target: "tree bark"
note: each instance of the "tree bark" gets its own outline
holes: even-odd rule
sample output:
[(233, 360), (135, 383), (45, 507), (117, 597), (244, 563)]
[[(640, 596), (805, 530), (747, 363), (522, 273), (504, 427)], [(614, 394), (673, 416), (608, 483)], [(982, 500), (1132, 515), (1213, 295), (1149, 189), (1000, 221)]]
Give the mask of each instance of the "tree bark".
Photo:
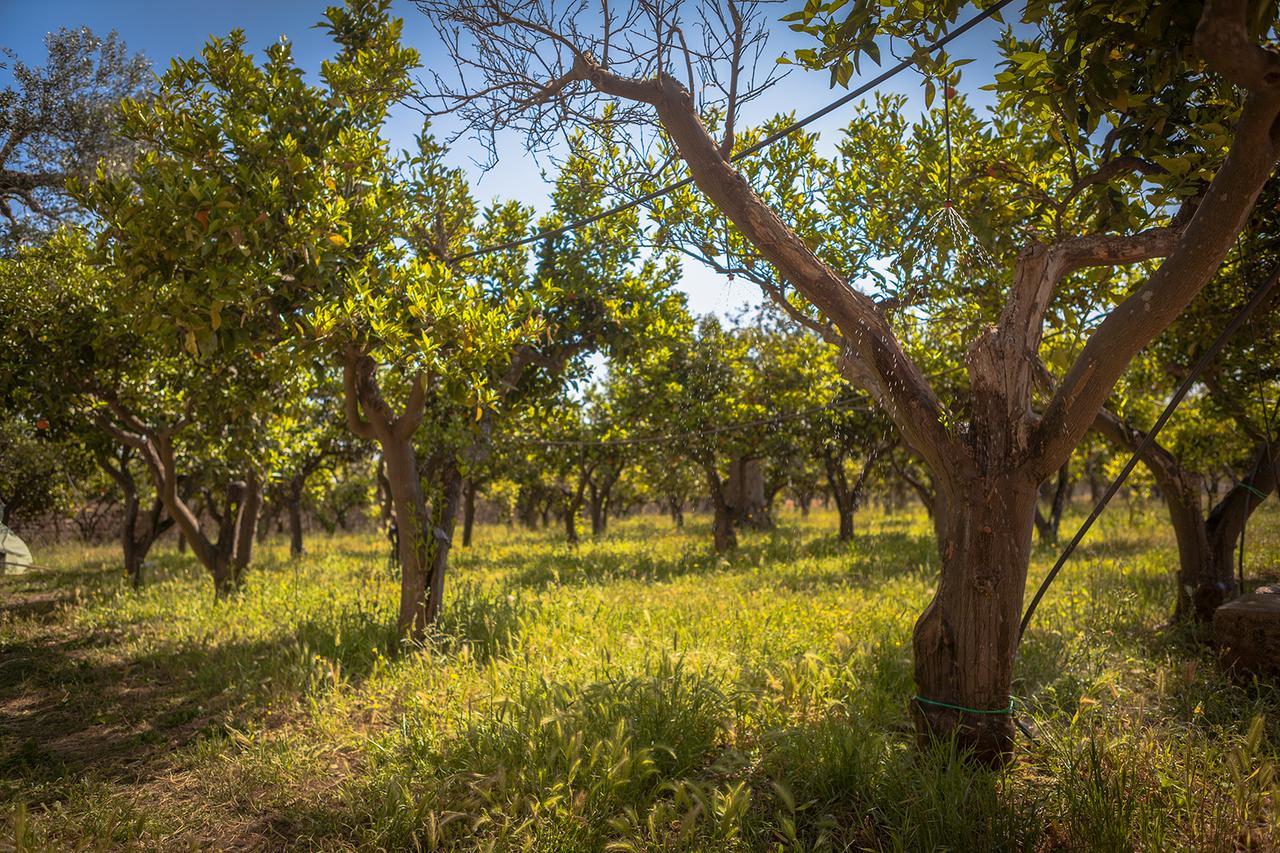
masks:
[(759, 459), (743, 457), (733, 461), (722, 487), (725, 502), (732, 516), (735, 525), (743, 525), (758, 529), (767, 529), (772, 526), (765, 493), (763, 470)]
[(1038, 502), (1035, 517), (1036, 530), (1041, 542), (1057, 543), (1061, 520), (1070, 491), (1070, 463), (1066, 462), (1059, 470), (1052, 496), (1048, 515), (1043, 515)]
[(344, 405), (348, 426), (356, 436), (379, 441), (398, 535), (396, 550), (401, 570), (401, 592), (397, 626), (398, 636), (411, 642), (424, 641), (430, 620), (428, 613), (428, 590), (432, 549), (428, 540), (429, 522), (413, 440), (425, 412), (425, 382), (421, 376), (415, 378), (402, 414), (395, 416), (382, 396), (376, 374), (376, 365), (370, 357), (355, 350), (349, 350), (344, 363)]
[(295, 559), (304, 555), (304, 538), (302, 508), (304, 479), (302, 475), (298, 474), (291, 480), (287, 502), (287, 507), (290, 537), (290, 556)]
[(590, 474), (590, 468), (579, 474), (578, 482), (573, 490), (564, 489), (562, 493), (562, 510), (567, 544), (578, 545), (580, 540), (577, 530), (577, 519), (585, 500), (585, 496)]
[(839, 541), (848, 542), (852, 540), (854, 533), (853, 516), (854, 510), (852, 497), (841, 456), (835, 452), (830, 450), (823, 454), (830, 491), (835, 502), (839, 520)]
[(579, 538), (576, 527), (576, 517), (577, 513), (573, 505), (572, 499), (566, 496), (563, 504), (562, 513), (565, 531), (566, 541), (569, 545), (575, 545), (579, 544)]
[(464, 486), (463, 497), (464, 501), (463, 508), (463, 535), (462, 544), (463, 548), (471, 546), (476, 507), (475, 503), (477, 489), (474, 480), (468, 479)]
[(440, 467), (438, 484), (433, 496), (431, 522), (428, 538), (430, 548), (429, 571), (427, 583), (427, 599), (424, 612), (426, 624), (436, 624), (443, 606), (444, 586), (450, 552), (461, 502), (463, 477), (456, 459), (450, 456), (444, 460)]
[(164, 514), (163, 504), (158, 493), (155, 497), (144, 521), (140, 524), (142, 516), (139, 494), (135, 479), (129, 469), (130, 452), (126, 445), (118, 458), (111, 458), (105, 453), (98, 453), (99, 464), (118, 485), (124, 497), (121, 533), (122, 554), (127, 576), (135, 590), (143, 585), (143, 566), (146, 558), (155, 541), (173, 525), (173, 520)]
[[(937, 507), (941, 571), (936, 594), (916, 624), (913, 641), (917, 697), (911, 704), (921, 742), (955, 735), (959, 748), (970, 750), (978, 760), (988, 764), (1003, 764), (1011, 756), (1014, 733), (1012, 715), (1003, 711), (1009, 708), (1014, 656), (1017, 645), (1038, 484), (1032, 477), (1003, 476), (978, 478), (939, 489)], [(959, 711), (930, 702), (962, 707)]]
[[(1205, 517), (1202, 502), (1204, 482), (1200, 474), (1182, 467), (1175, 456), (1157, 442), (1151, 442), (1140, 458), (1159, 486), (1159, 492), (1168, 510), (1178, 550), (1177, 590), (1174, 619), (1210, 623), (1215, 610), (1238, 593), (1232, 566), (1232, 553), (1238, 536), (1232, 536), (1215, 548), (1212, 541), (1220, 522), (1215, 522), (1212, 530)], [(1095, 424), (1096, 430), (1119, 448), (1132, 452), (1140, 448), (1145, 435), (1105, 408), (1100, 412)], [(1254, 474), (1262, 474), (1261, 483), (1266, 487), (1268, 479), (1274, 487), (1274, 476), (1268, 477), (1255, 466)], [(1236, 511), (1229, 510), (1219, 514), (1219, 520)], [(1248, 503), (1241, 503), (1239, 508), (1243, 510)]]
[(592, 537), (598, 537), (604, 532), (605, 524), (603, 517), (604, 501), (603, 496), (599, 494), (598, 490), (593, 485), (588, 501), (588, 507), (591, 524)]
[(737, 539), (734, 524), (733, 514), (726, 500), (722, 481), (713, 463), (704, 463), (704, 470), (713, 507), (713, 542), (716, 553), (725, 554), (737, 548)]
[(1278, 487), (1278, 478), (1276, 450), (1269, 441), (1264, 440), (1255, 451), (1254, 460), (1247, 475), (1229, 491), (1210, 512), (1206, 523), (1209, 546), (1209, 558), (1212, 564), (1210, 571), (1214, 577), (1231, 574), (1231, 565), (1248, 520), (1253, 513)]
[(401, 571), (401, 586), (400, 605), (397, 623), (399, 636), (417, 643), (424, 639), (427, 625), (426, 603), (429, 555), (427, 537), (427, 507), (419, 479), (416, 455), (411, 438), (399, 438), (389, 433), (380, 440), (398, 533), (398, 555)]
[(244, 493), (236, 515), (234, 548), (232, 556), (232, 566), (234, 574), (234, 582), (238, 588), (243, 583), (243, 576), (251, 562), (254, 543), (254, 535), (262, 505), (262, 487), (256, 472), (251, 468), (244, 485)]

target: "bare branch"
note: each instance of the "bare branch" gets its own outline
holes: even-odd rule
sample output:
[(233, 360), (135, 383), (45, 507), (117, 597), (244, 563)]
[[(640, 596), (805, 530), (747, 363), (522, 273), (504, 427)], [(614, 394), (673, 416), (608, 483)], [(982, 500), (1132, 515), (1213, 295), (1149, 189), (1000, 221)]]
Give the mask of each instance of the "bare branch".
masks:
[(1071, 238), (1057, 243), (1050, 250), (1057, 254), (1060, 266), (1059, 277), (1064, 276), (1084, 267), (1122, 265), (1166, 257), (1174, 250), (1182, 233), (1181, 229), (1169, 227), (1152, 228), (1134, 235), (1089, 235)]

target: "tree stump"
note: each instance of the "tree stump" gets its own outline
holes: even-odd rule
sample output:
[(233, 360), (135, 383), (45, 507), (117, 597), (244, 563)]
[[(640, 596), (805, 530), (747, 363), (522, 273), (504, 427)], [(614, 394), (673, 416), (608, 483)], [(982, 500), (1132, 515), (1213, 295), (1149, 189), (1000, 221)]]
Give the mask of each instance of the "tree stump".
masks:
[(1280, 595), (1255, 593), (1241, 596), (1217, 609), (1213, 617), (1214, 635), (1225, 665), (1244, 675), (1269, 675), (1280, 674)]

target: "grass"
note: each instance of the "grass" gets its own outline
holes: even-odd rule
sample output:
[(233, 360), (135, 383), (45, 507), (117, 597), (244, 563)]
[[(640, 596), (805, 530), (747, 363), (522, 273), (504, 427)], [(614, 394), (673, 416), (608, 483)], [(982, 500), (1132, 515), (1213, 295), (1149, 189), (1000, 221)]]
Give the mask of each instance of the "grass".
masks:
[[(1280, 849), (1280, 691), (1274, 683), (1239, 684), (1224, 677), (1198, 638), (1164, 627), (1172, 602), (1173, 544), (1154, 506), (1106, 516), (1043, 605), (1019, 659), (1015, 689), (1038, 741), (1021, 741), (1017, 763), (1003, 773), (974, 770), (943, 749), (922, 756), (912, 748), (906, 702), (911, 693), (910, 633), (937, 570), (924, 516), (861, 513), (857, 541), (839, 544), (832, 515), (786, 516), (779, 531), (747, 535), (732, 560), (711, 555), (705, 519), (677, 534), (662, 518), (627, 519), (602, 540), (570, 550), (548, 533), (481, 528), (474, 548), (458, 553), (442, 626), (428, 647), (404, 656), (390, 653), (396, 593), (380, 539), (312, 539), (310, 556), (291, 563), (285, 542), (266, 547), (241, 597), (214, 605), (209, 582), (187, 557), (161, 549), (142, 592), (127, 588), (111, 549), (67, 548), (49, 555), (54, 571), (0, 578), (0, 848), (515, 850), (521, 851)], [(1280, 515), (1269, 509), (1250, 529), (1251, 570), (1274, 575), (1280, 556)], [(1031, 576), (1042, 577), (1056, 551), (1038, 546)]]

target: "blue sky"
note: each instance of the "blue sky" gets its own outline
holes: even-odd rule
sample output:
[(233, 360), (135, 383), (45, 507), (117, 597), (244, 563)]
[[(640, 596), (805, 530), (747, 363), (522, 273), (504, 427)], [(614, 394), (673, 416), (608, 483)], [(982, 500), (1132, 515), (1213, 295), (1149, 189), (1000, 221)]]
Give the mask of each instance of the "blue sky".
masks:
[[(158, 69), (174, 57), (195, 55), (210, 35), (224, 35), (237, 26), (245, 30), (249, 47), (257, 51), (284, 35), (292, 41), (299, 63), (314, 72), (333, 47), (323, 32), (313, 28), (327, 4), (324, 0), (69, 0), (0, 0), (0, 45), (14, 50), (22, 60), (36, 65), (44, 61), (43, 35), (61, 27), (87, 26), (100, 33), (116, 30), (133, 51), (142, 51)], [(518, 199), (544, 209), (548, 187), (519, 139), (512, 136), (499, 149), (499, 164), (485, 174), (473, 164), (483, 154), (465, 139), (456, 142), (451, 159), (471, 172), (478, 197), (486, 199), (496, 196)], [(829, 89), (827, 74), (793, 71), (747, 111), (746, 124), (779, 112), (794, 111), (803, 116), (841, 95)], [(743, 282), (732, 284), (692, 261), (685, 266), (684, 286), (694, 310), (726, 312), (759, 300), (758, 290)], [(975, 59), (965, 70), (962, 88), (975, 104), (990, 102), (977, 88), (989, 81), (994, 61), (992, 44), (1000, 25), (987, 21), (952, 44), (951, 55)], [(420, 49), (426, 67), (448, 61), (427, 19), (406, 0), (395, 0), (396, 12), (405, 19), (405, 41)], [(397, 113), (387, 131), (395, 145), (408, 147), (422, 123), (419, 114), (405, 108)], [(920, 75), (904, 72), (889, 82), (884, 91), (907, 93), (912, 114), (923, 108)], [(769, 42), (773, 55), (805, 45), (806, 39), (777, 24)], [(849, 114), (838, 111), (812, 127), (831, 141)], [(774, 8), (779, 18), (796, 5), (788, 1)], [(436, 122), (437, 132), (448, 132), (448, 122)]]

